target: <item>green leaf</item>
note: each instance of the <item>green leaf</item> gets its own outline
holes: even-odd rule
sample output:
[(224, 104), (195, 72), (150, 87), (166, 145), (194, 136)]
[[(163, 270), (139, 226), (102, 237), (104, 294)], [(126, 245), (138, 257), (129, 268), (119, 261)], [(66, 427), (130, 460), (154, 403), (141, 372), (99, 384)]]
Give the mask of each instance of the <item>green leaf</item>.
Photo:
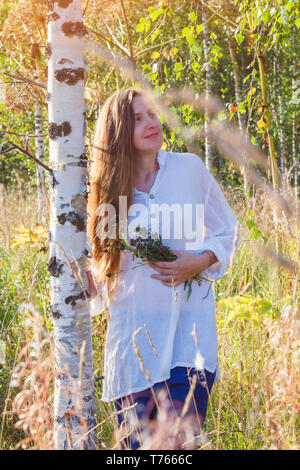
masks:
[(270, 14), (268, 10), (265, 10), (262, 14), (262, 19), (265, 25), (267, 25), (270, 19)]
[(250, 219), (246, 221), (246, 223), (247, 227), (251, 230), (252, 229), (256, 226), (255, 222), (252, 220)]
[(196, 74), (198, 72), (201, 67), (202, 66), (198, 63), (200, 62), (192, 62), (191, 67), (192, 65), (192, 67)]
[(156, 29), (151, 36), (151, 42), (154, 42), (160, 31), (160, 29)]
[(201, 45), (195, 42), (191, 47), (192, 49), (195, 53), (196, 54), (199, 56), (203, 55), (202, 54), (202, 49)]
[(260, 237), (261, 235), (261, 231), (259, 229), (255, 228), (253, 229), (252, 230), (250, 236), (251, 239), (256, 239)]
[(239, 33), (237, 34), (236, 34), (235, 38), (238, 44), (241, 45), (245, 38), (243, 34)]
[(300, 26), (300, 17), (299, 17), (295, 20), (295, 24), (298, 29)]
[(155, 10), (150, 13), (150, 18), (151, 16), (152, 21), (154, 21), (161, 15), (165, 13), (165, 9), (163, 8), (159, 8), (159, 9), (155, 11)]
[(246, 113), (246, 109), (245, 108), (244, 103), (239, 103), (238, 108), (239, 112), (242, 114)]
[(183, 66), (181, 62), (176, 62), (174, 66), (175, 71), (178, 72), (183, 70)]
[(187, 27), (186, 27), (182, 29), (182, 36), (186, 36), (191, 33), (190, 29)]
[(145, 25), (141, 23), (139, 23), (136, 27), (136, 31), (139, 32), (143, 32), (145, 28)]
[(196, 21), (197, 17), (197, 16), (196, 12), (192, 11), (189, 15), (189, 17), (192, 23), (194, 23)]
[(186, 36), (186, 38), (190, 46), (191, 44), (191, 46), (195, 43), (196, 37), (196, 35), (194, 33), (190, 33), (190, 34)]

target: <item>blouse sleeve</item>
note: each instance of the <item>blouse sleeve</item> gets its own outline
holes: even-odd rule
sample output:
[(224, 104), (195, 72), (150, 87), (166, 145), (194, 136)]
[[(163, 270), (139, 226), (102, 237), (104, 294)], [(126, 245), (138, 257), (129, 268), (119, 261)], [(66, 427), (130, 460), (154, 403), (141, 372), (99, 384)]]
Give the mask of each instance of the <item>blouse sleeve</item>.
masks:
[(223, 277), (240, 243), (240, 231), (238, 219), (234, 214), (225, 197), (218, 183), (212, 174), (209, 172), (210, 178), (204, 210), (204, 239), (203, 248), (198, 252), (201, 253), (208, 249), (214, 252), (218, 261), (205, 270), (209, 278), (215, 280)]

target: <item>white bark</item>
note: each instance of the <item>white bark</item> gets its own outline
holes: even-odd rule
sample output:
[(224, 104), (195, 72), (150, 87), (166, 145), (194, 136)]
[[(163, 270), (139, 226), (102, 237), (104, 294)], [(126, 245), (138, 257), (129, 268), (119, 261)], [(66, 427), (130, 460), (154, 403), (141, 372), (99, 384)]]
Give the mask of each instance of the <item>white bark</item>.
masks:
[[(205, 94), (208, 99), (212, 91), (210, 86), (211, 80), (211, 65), (209, 59), (209, 33), (207, 23), (206, 24), (207, 19), (207, 15), (205, 9), (202, 4), (203, 35), (203, 43), (204, 57), (206, 65), (205, 70), (206, 68), (206, 77)], [(209, 123), (205, 118), (204, 122), (205, 138), (205, 161), (206, 167), (211, 171), (213, 166), (212, 161), (211, 146), (209, 141), (207, 137), (207, 132)], [(205, 112), (206, 116), (208, 114)]]
[(85, 127), (84, 83), (83, 78), (84, 66), (84, 56), (82, 44), (82, 13), (80, 0), (51, 0), (48, 28), (48, 80), (49, 140), (50, 162), (54, 176), (51, 189), (50, 258), (48, 266), (51, 277), (51, 311), (53, 316), (56, 364), (58, 368), (55, 385), (54, 411), (55, 415), (55, 449), (93, 449), (94, 434), (83, 435), (95, 425), (94, 387), (91, 330), (85, 268), (86, 228), (86, 162), (84, 141)]
[[(46, 200), (45, 193), (45, 177), (43, 168), (39, 165), (37, 165), (37, 184), (38, 206), (38, 213), (42, 224), (45, 223)], [(42, 111), (41, 106), (38, 102), (35, 107), (34, 119), (35, 125), (35, 131), (36, 139), (35, 137), (36, 147), (35, 152), (37, 158), (42, 162), (44, 158), (43, 147), (43, 138), (41, 137), (43, 133), (42, 122)]]

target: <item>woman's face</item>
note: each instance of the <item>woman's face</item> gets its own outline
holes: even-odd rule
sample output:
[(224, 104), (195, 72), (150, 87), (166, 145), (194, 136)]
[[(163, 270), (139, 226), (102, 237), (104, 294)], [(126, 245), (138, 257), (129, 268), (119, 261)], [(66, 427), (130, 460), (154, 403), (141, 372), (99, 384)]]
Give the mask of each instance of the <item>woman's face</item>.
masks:
[(146, 102), (139, 94), (133, 98), (132, 106), (133, 108), (135, 126), (134, 128), (133, 143), (136, 154), (142, 153), (153, 154), (156, 156), (157, 152), (161, 147), (163, 142), (162, 126), (159, 119)]

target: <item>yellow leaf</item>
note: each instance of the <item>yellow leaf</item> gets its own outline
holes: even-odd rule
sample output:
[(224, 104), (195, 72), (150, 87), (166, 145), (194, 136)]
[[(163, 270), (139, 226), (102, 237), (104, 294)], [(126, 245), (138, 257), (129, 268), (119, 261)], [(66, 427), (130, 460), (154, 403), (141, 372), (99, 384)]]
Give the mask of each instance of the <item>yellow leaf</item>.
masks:
[(160, 53), (158, 51), (154, 51), (151, 56), (153, 59), (156, 59), (160, 57)]
[(265, 127), (265, 122), (263, 120), (259, 120), (257, 123), (257, 127), (261, 129), (261, 128)]
[(170, 50), (169, 54), (172, 59), (173, 59), (176, 54), (177, 54), (178, 50), (176, 47), (174, 47)]
[(166, 150), (167, 146), (165, 142), (163, 142), (161, 149), (164, 150)]
[(257, 111), (259, 115), (261, 115), (263, 111), (263, 107), (259, 107)]

